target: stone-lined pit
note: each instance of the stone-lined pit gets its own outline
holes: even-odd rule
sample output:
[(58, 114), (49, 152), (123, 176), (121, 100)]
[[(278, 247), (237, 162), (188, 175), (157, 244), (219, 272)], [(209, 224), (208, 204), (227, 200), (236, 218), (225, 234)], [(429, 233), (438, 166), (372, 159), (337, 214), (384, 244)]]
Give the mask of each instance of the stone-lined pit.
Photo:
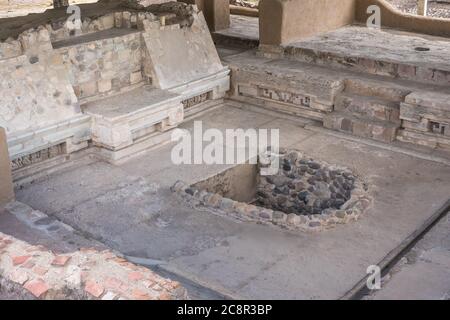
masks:
[(371, 200), (367, 195), (366, 188), (360, 179), (348, 169), (332, 165), (309, 158), (296, 151), (280, 153), (279, 162), (280, 168), (276, 174), (267, 176), (260, 174), (264, 166), (260, 163), (239, 165), (190, 186), (183, 182), (179, 181), (172, 187), (173, 191), (178, 192), (192, 205), (198, 208), (214, 208), (215, 212), (232, 216), (242, 220), (264, 223), (271, 223), (292, 229), (312, 229), (316, 230), (357, 219), (360, 215), (370, 204)]
[(268, 176), (260, 176), (257, 188), (255, 204), (262, 207), (300, 215), (322, 214), (323, 211), (328, 209), (337, 210), (341, 208), (351, 197), (351, 193), (355, 186), (356, 177), (351, 173), (342, 169), (332, 168), (311, 159), (302, 158), (298, 159), (298, 153), (292, 152), (283, 157), (278, 175)]

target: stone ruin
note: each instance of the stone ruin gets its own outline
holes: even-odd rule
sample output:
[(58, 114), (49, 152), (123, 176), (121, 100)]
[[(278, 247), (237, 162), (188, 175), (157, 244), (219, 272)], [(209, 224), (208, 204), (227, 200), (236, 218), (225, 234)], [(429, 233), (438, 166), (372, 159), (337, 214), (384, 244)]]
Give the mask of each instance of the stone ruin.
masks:
[(257, 164), (241, 164), (190, 186), (182, 181), (178, 181), (171, 189), (179, 195), (190, 205), (198, 209), (206, 208), (216, 213), (234, 217), (241, 220), (274, 225), (294, 230), (309, 231), (321, 231), (349, 221), (357, 220), (364, 211), (370, 206), (372, 199), (367, 194), (367, 187), (363, 181), (347, 168), (340, 167), (312, 159), (295, 150), (281, 150), (279, 156), (279, 169), (276, 174), (264, 175), (262, 169), (272, 165), (266, 161), (261, 161), (261, 155)]
[(66, 12), (59, 10), (49, 10), (42, 14), (0, 21), (0, 58), (2, 106), (0, 110), (0, 126), (6, 129), (13, 170), (17, 171), (39, 162), (60, 156), (69, 156), (75, 152), (91, 146), (97, 156), (112, 162), (118, 161), (170, 140), (171, 130), (187, 118), (220, 103), (229, 87), (229, 70), (221, 63), (202, 13), (194, 7), (181, 3), (162, 1), (153, 1), (146, 7), (135, 2), (104, 1), (94, 4), (82, 5), (82, 24), (80, 30), (71, 30), (68, 26)]
[[(450, 52), (449, 42), (394, 34), (384, 35), (378, 31), (364, 27), (367, 6), (375, 3), (381, 7), (387, 27), (435, 35), (450, 36), (450, 22), (413, 18), (393, 12), (383, 0), (307, 0), (301, 1), (261, 0), (258, 13), (260, 30), (258, 50), (242, 50), (220, 58), (211, 34), (229, 23), (229, 4), (223, 0), (188, 0), (176, 2), (166, 0), (126, 1), (104, 0), (94, 4), (81, 5), (81, 29), (69, 28), (66, 11), (61, 9), (49, 10), (41, 14), (0, 20), (0, 161), (0, 206), (14, 199), (13, 185), (32, 180), (41, 172), (49, 172), (61, 165), (86, 155), (117, 164), (170, 141), (173, 130), (187, 120), (228, 102), (272, 112), (304, 121), (315, 130), (324, 128), (383, 143), (404, 142), (444, 152), (450, 150), (450, 64), (442, 59), (442, 52)], [(372, 203), (363, 177), (347, 168), (314, 159), (295, 150), (280, 153), (280, 167), (277, 174), (266, 176), (261, 174), (263, 163), (238, 165), (206, 179), (189, 184), (179, 181), (171, 189), (195, 209), (246, 221), (300, 231), (322, 231), (360, 218)], [(153, 275), (108, 251), (98, 253), (88, 249), (82, 254), (60, 258), (39, 247), (32, 247), (39, 252), (35, 258), (50, 265), (61, 260), (75, 269), (93, 259), (120, 273), (121, 282), (140, 271), (152, 284), (139, 284), (137, 296), (124, 291), (121, 297), (186, 298), (186, 292), (179, 284)], [(45, 293), (35, 289), (43, 284), (32, 281), (32, 287), (26, 287), (34, 273), (28, 272), (20, 274), (8, 271), (7, 276), (38, 297)], [(8, 249), (11, 256), (27, 245), (0, 233), (0, 246)], [(97, 298), (108, 296), (114, 282), (100, 290), (95, 282), (90, 284), (88, 294)], [(49, 218), (27, 207), (26, 212), (36, 220)], [(389, 53), (371, 52), (372, 41)], [(18, 265), (26, 264), (25, 253), (19, 251)], [(84, 295), (86, 290), (78, 282), (74, 289)], [(320, 5), (315, 15), (307, 13)], [(57, 289), (52, 295), (58, 298), (61, 293)], [(410, 19), (417, 23), (407, 29)]]

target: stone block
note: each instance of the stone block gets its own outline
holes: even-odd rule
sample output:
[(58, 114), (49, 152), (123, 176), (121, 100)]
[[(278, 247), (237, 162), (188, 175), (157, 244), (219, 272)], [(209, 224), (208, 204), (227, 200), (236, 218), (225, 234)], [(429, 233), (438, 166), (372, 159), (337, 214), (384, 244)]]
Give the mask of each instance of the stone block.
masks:
[(142, 72), (140, 71), (136, 72), (134, 72), (130, 74), (130, 84), (135, 84), (141, 82), (143, 78), (142, 77)]
[(100, 93), (104, 93), (110, 91), (112, 88), (111, 80), (107, 80), (106, 79), (98, 81), (98, 90)]
[(145, 86), (133, 90), (120, 95), (107, 98), (102, 100), (86, 103), (83, 107), (84, 112), (92, 117), (92, 137), (94, 144), (101, 147), (114, 152), (132, 147), (136, 140), (142, 140), (150, 136), (162, 134), (162, 132), (173, 128), (183, 121), (183, 109), (180, 96), (163, 90), (155, 89)]
[(80, 87), (81, 97), (87, 97), (95, 95), (98, 92), (97, 83), (96, 81), (91, 81), (84, 83), (80, 84)]

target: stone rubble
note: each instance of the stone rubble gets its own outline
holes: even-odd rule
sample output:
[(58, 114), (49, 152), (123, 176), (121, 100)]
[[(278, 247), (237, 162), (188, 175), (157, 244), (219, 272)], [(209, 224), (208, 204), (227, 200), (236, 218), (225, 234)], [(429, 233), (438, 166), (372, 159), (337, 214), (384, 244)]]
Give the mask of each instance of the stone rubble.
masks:
[(226, 198), (219, 194), (206, 191), (179, 181), (172, 186), (171, 190), (179, 195), (197, 209), (208, 208), (217, 213), (231, 216), (243, 221), (251, 221), (266, 224), (272, 224), (288, 229), (306, 231), (321, 231), (359, 218), (364, 211), (368, 209), (372, 201), (363, 182), (347, 169), (334, 166), (305, 157), (300, 152), (292, 151), (281, 155), (280, 172), (275, 176), (259, 176), (260, 182), (257, 187), (257, 197), (254, 203), (245, 203)]
[(162, 278), (147, 268), (135, 265), (107, 250), (101, 251), (91, 248), (83, 248), (78, 251), (63, 253), (55, 253), (39, 245), (32, 245), (0, 232), (0, 290), (7, 290), (19, 286), (31, 294), (35, 299), (90, 299), (113, 300), (163, 300), (184, 299), (188, 298), (186, 290), (177, 282)]

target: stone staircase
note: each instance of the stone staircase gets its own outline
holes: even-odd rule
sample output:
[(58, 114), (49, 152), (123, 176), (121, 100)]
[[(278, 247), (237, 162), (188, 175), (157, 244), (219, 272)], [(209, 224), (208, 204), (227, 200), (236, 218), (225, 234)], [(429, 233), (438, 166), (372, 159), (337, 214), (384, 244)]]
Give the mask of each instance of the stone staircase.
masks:
[[(297, 57), (265, 55), (258, 51), (248, 51), (243, 53), (224, 57), (224, 61), (232, 71), (230, 99), (251, 104), (267, 109), (317, 121), (327, 128), (386, 143), (390, 143), (397, 140), (438, 149), (450, 150), (450, 88), (436, 78), (429, 81), (422, 79), (405, 79), (392, 74), (378, 74), (351, 67), (334, 67), (331, 60), (329, 65), (322, 62), (327, 59), (312, 60), (307, 62)], [(380, 58), (377, 64), (381, 66), (384, 62)], [(319, 57), (321, 52), (315, 52)]]
[(367, 138), (389, 143), (396, 139), (397, 131), (401, 127), (400, 110), (400, 104), (411, 91), (390, 86), (389, 83), (363, 80), (363, 79), (353, 80), (347, 80), (344, 91), (336, 97), (333, 112), (326, 115), (323, 123), (324, 127), (353, 134), (360, 137)]

